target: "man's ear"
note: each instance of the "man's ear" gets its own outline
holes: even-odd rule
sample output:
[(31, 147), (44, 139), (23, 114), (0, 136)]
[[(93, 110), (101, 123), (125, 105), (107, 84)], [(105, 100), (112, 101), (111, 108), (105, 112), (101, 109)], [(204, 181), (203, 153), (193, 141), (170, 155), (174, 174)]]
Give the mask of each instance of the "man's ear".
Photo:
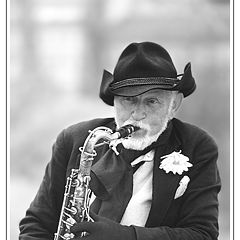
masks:
[(175, 98), (173, 102), (172, 111), (174, 113), (176, 113), (180, 106), (182, 102), (183, 98), (183, 94), (179, 92), (177, 94), (176, 92)]

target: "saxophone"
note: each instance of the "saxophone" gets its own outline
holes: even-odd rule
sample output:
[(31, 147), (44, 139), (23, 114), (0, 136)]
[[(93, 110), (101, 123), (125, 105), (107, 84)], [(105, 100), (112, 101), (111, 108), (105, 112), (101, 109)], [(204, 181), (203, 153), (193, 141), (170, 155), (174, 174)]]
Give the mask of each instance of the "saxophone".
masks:
[[(133, 132), (138, 130), (140, 128), (129, 124), (120, 128), (115, 132), (114, 132), (109, 128), (101, 126), (96, 128), (90, 132), (84, 143), (83, 147), (80, 147), (79, 149), (81, 153), (79, 167), (78, 169), (72, 169), (70, 175), (67, 179), (64, 196), (58, 227), (53, 240), (69, 240), (74, 238), (74, 234), (70, 230), (71, 226), (72, 226), (77, 222), (89, 221), (93, 221), (89, 214), (89, 204), (91, 196), (91, 191), (89, 187), (90, 180), (90, 173), (93, 159), (97, 155), (94, 148), (102, 144), (108, 143), (111, 148), (117, 153), (112, 142), (119, 139), (127, 137)], [(96, 144), (101, 139), (107, 140), (102, 143)], [(84, 232), (81, 235), (81, 237), (86, 235), (88, 233)]]

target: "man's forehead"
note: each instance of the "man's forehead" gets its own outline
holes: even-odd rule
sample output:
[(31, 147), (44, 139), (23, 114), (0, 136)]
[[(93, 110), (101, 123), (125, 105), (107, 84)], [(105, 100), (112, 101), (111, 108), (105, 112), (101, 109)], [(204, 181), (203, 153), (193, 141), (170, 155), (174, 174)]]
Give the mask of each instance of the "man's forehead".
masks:
[(152, 89), (143, 93), (138, 95), (126, 96), (122, 95), (124, 96), (118, 95), (120, 96), (114, 96), (114, 99), (123, 98), (143, 98), (141, 99), (148, 98), (152, 98), (152, 97), (165, 100), (169, 100), (169, 99), (175, 91), (169, 91), (157, 88), (156, 89)]
[(153, 90), (149, 90), (149, 91), (144, 93), (138, 96), (143, 96), (143, 97), (147, 96), (146, 97), (150, 96), (154, 96), (158, 97), (163, 98), (170, 96), (172, 92), (170, 91), (159, 89), (151, 89)]

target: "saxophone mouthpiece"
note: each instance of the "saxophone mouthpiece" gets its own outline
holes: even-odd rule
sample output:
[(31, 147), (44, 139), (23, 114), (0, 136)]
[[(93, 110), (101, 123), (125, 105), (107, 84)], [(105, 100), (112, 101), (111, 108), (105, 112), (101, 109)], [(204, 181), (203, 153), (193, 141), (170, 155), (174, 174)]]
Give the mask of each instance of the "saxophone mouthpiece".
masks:
[(117, 132), (113, 133), (117, 135), (116, 137), (117, 139), (120, 138), (124, 138), (128, 136), (134, 132), (140, 129), (140, 127), (129, 124), (127, 125), (126, 125), (122, 127), (121, 127), (115, 131)]

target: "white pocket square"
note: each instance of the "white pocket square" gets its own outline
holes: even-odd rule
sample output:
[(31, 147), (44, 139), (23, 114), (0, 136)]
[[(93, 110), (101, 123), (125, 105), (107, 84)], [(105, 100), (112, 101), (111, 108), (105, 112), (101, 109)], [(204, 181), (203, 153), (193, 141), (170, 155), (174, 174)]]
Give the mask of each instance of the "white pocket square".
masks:
[(184, 176), (179, 183), (179, 186), (176, 191), (174, 199), (176, 199), (182, 196), (186, 190), (189, 182), (190, 180), (191, 179), (187, 176)]

